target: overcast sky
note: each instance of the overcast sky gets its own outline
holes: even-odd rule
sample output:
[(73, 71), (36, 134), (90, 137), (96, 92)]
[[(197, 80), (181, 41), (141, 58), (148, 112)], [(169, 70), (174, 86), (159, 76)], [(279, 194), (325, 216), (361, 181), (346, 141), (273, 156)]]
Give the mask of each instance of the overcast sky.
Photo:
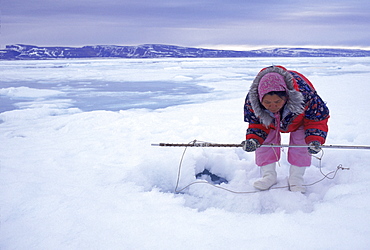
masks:
[(270, 46), (286, 46), (355, 47), (370, 48), (370, 0), (364, 0), (180, 0), (0, 0), (1, 10), (0, 46), (2, 49), (5, 45), (18, 43), (45, 46), (119, 45), (136, 45), (150, 43), (170, 44), (184, 46), (222, 48), (260, 48)]

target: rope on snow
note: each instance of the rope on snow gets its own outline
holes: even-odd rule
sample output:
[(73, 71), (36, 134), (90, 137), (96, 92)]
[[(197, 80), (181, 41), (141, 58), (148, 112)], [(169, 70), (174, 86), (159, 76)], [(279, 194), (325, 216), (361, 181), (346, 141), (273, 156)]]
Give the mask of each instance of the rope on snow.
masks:
[[(219, 185), (216, 185), (205, 180), (199, 181), (195, 181), (178, 190), (179, 183), (180, 179), (182, 165), (185, 154), (188, 147), (241, 147), (241, 144), (217, 144), (205, 142), (199, 143), (195, 140), (187, 144), (169, 144), (163, 143), (152, 145), (153, 146), (164, 146), (185, 147), (180, 160), (178, 170), (176, 185), (175, 189), (175, 193), (179, 193), (193, 185), (198, 184), (207, 184), (214, 187), (236, 194), (249, 194), (263, 192), (268, 190), (240, 191), (236, 191), (223, 187)], [(324, 155), (324, 151), (322, 149), (322, 153), (320, 157), (314, 155), (312, 156), (319, 160), (319, 166), (320, 172), (324, 177), (312, 183), (303, 185), (304, 186), (312, 186), (326, 179), (333, 179), (336, 177), (338, 170), (349, 170), (349, 168), (346, 168), (339, 164), (336, 169), (326, 174), (322, 173), (322, 159)], [(277, 187), (273, 186), (267, 190), (276, 189), (282, 189), (289, 188), (288, 184), (287, 186), (281, 186)], [(283, 145), (261, 145), (266, 147), (270, 146), (271, 147), (283, 147)], [(346, 146), (347, 148), (354, 146)], [(305, 144), (304, 147), (308, 147)], [(370, 149), (369, 147), (365, 149)], [(342, 146), (339, 148), (343, 148)]]

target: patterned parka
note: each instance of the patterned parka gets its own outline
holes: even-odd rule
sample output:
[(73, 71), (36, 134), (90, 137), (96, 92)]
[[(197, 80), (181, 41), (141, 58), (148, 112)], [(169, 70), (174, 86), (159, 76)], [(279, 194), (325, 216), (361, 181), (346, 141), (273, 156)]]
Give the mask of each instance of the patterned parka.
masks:
[[(305, 132), (305, 140), (307, 144), (313, 141), (317, 141), (324, 145), (327, 136), (328, 128), (329, 110), (324, 102), (317, 93), (311, 82), (303, 75), (295, 71), (288, 70), (281, 66), (271, 66), (261, 70), (254, 80), (251, 86), (245, 101), (244, 110), (244, 121), (249, 123), (246, 135), (246, 139), (257, 139), (261, 145), (272, 129), (276, 130), (276, 126), (280, 126), (279, 131), (285, 133), (294, 132), (303, 125)], [(281, 112), (281, 119), (279, 125), (275, 124), (275, 120), (274, 116), (271, 112), (264, 108), (259, 99), (258, 90), (258, 85), (261, 78), (266, 74), (271, 72), (276, 72), (283, 76), (287, 86), (287, 101)]]

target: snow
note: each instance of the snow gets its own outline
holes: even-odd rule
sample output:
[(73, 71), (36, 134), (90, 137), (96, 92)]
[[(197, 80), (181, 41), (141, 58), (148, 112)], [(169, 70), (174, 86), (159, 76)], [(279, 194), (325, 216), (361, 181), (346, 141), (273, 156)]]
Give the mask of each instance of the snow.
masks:
[[(321, 162), (315, 158), (305, 177), (306, 184), (311, 184), (323, 178), (320, 169), (326, 174), (336, 170), (340, 164), (350, 170), (339, 170), (334, 179), (326, 179), (308, 187), (305, 194), (288, 192), (287, 188), (279, 188), (257, 193), (252, 184), (261, 174), (254, 163), (254, 154), (245, 152), (239, 148), (188, 148), (182, 161), (179, 185), (179, 190), (196, 181), (194, 175), (206, 168), (230, 181), (217, 186), (240, 193), (233, 193), (204, 183), (191, 185), (180, 193), (175, 193), (179, 164), (184, 148), (156, 147), (150, 144), (162, 142), (186, 143), (195, 139), (214, 143), (240, 143), (244, 138), (247, 124), (243, 122), (243, 102), (252, 80), (262, 67), (279, 64), (305, 74), (314, 84), (320, 95), (327, 103), (331, 112), (327, 144), (369, 145), (370, 135), (367, 130), (370, 114), (368, 109), (370, 86), (367, 82), (370, 76), (369, 58), (241, 58), (237, 59), (130, 59), (30, 61), (1, 61), (0, 99), (1, 103), (0, 124), (0, 202), (1, 212), (0, 249), (9, 249), (368, 249), (370, 242), (370, 172), (368, 168), (370, 150), (325, 149)], [(286, 186), (289, 166), (284, 152), (278, 170), (278, 187)]]

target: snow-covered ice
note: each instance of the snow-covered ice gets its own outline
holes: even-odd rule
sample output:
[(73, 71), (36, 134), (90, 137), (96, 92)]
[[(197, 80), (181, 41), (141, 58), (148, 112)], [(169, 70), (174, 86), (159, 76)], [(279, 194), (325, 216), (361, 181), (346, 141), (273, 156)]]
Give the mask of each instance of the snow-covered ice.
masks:
[[(195, 181), (195, 174), (206, 168), (230, 181), (219, 186), (239, 193), (234, 193), (205, 184), (193, 184), (178, 194), (174, 192), (177, 180), (179, 164), (184, 148), (153, 147), (152, 143), (167, 142), (186, 143), (195, 140), (220, 143), (240, 143), (244, 138), (247, 124), (243, 122), (243, 102), (252, 80), (262, 67), (279, 64), (305, 74), (314, 84), (320, 95), (327, 103), (331, 113), (327, 143), (345, 145), (370, 145), (369, 122), (370, 58), (239, 58), (235, 59), (130, 59), (21, 61), (0, 61), (0, 210), (1, 214), (0, 249), (9, 249), (368, 249), (370, 244), (370, 150), (353, 150), (325, 149), (321, 162), (316, 158), (304, 177), (307, 185), (324, 178), (319, 169), (324, 173), (335, 171), (340, 164), (349, 170), (339, 170), (334, 179), (327, 179), (307, 187), (307, 194), (293, 193), (284, 188), (257, 193), (251, 184), (259, 177), (259, 171), (254, 162), (254, 154), (245, 152), (239, 148), (188, 148), (183, 159), (179, 183), (180, 189)], [(285, 187), (288, 165), (284, 152), (278, 170), (278, 187)]]

